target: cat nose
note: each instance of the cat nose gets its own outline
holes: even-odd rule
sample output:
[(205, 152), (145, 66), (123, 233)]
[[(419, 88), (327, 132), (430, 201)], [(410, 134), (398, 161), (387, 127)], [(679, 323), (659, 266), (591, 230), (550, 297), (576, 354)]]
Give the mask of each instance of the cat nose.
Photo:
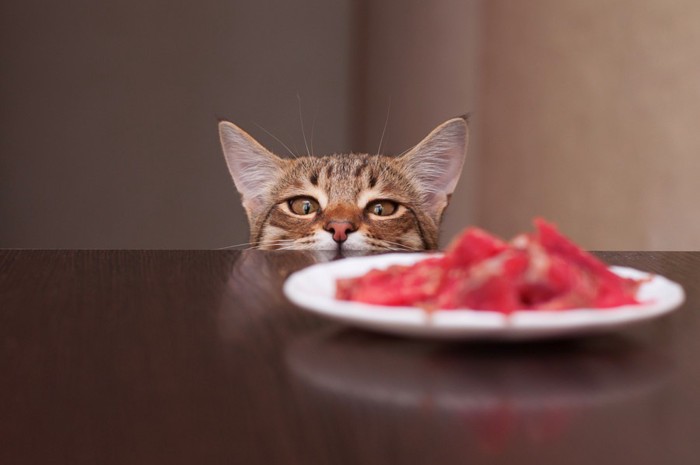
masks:
[(332, 234), (335, 242), (342, 243), (347, 239), (347, 235), (356, 230), (353, 224), (349, 222), (345, 221), (332, 221), (327, 223), (324, 229)]

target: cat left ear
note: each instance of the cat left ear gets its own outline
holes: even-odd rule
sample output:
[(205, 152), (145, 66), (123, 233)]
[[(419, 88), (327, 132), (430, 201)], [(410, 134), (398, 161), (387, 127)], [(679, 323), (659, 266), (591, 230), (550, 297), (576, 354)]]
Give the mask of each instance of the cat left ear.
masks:
[(219, 126), (220, 139), (228, 169), (241, 196), (243, 205), (250, 217), (256, 216), (267, 203), (267, 197), (283, 170), (283, 160), (267, 150), (248, 134), (234, 124), (227, 121), (220, 121)]
[(460, 177), (466, 155), (469, 137), (468, 116), (448, 120), (436, 128), (416, 146), (410, 151), (399, 158), (402, 162), (408, 176), (417, 184), (424, 197), (424, 202), (430, 210), (430, 216), (439, 222)]

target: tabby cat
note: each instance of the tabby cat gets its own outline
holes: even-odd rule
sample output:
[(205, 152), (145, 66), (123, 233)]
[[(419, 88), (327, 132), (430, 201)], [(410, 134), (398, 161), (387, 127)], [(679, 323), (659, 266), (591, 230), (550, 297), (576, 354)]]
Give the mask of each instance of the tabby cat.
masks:
[(260, 249), (369, 250), (424, 250), (437, 248), (440, 221), (460, 176), (466, 153), (469, 133), (466, 116), (448, 120), (436, 128), (409, 152), (398, 156), (359, 154), (338, 154), (323, 156), (302, 156), (295, 158), (281, 158), (268, 151), (248, 134), (232, 123), (225, 121), (219, 123), (220, 140), (230, 173), (239, 192), (249, 221), (251, 245)]

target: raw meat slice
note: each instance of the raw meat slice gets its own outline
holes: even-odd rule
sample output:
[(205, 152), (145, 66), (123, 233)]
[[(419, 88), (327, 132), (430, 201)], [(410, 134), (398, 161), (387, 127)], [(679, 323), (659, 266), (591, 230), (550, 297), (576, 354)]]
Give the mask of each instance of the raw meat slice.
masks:
[(621, 278), (609, 270), (606, 265), (564, 236), (552, 225), (541, 219), (535, 219), (536, 233), (516, 236), (509, 244), (477, 228), (469, 228), (454, 240), (443, 257), (426, 259), (412, 266), (393, 266), (383, 271), (373, 270), (361, 277), (338, 280), (336, 294), (339, 299), (391, 306), (417, 306), (427, 310), (463, 308), (496, 311), (508, 314), (516, 310), (561, 310), (586, 307), (605, 308), (638, 303), (635, 296), (641, 281)]

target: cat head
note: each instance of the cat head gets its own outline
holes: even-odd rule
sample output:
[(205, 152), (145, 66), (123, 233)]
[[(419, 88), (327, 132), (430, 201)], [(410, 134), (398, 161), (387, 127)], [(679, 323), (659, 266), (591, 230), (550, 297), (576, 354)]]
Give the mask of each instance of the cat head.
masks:
[(460, 176), (467, 149), (469, 133), (466, 117), (451, 119), (440, 125), (411, 150), (399, 156), (352, 154), (282, 158), (271, 153), (244, 131), (226, 120), (219, 123), (220, 139), (228, 168), (239, 193), (250, 224), (250, 242), (261, 249), (372, 250), (423, 250), (436, 248), (441, 219)]

